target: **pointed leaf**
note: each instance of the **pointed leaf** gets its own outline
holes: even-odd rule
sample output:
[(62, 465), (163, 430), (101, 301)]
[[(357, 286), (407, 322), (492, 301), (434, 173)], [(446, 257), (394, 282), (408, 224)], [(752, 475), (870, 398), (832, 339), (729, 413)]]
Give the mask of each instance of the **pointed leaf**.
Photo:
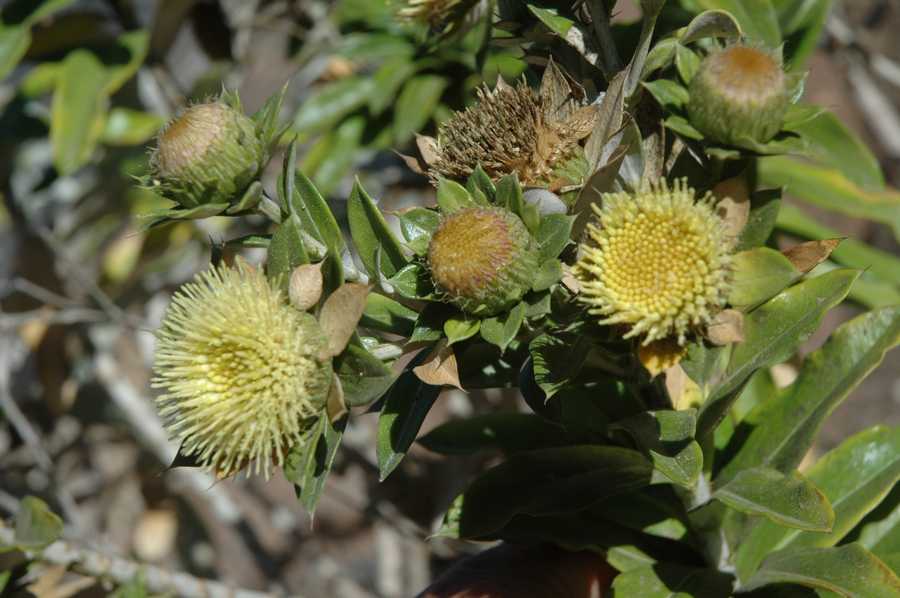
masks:
[(332, 425), (327, 414), (322, 413), (314, 427), (309, 430), (302, 440), (292, 448), (286, 459), (284, 470), (285, 477), (296, 486), (299, 501), (309, 513), (313, 515), (334, 461), (346, 424), (346, 418)]
[(366, 300), (366, 305), (360, 322), (360, 326), (407, 337), (412, 334), (418, 314), (417, 312), (392, 299), (376, 293), (368, 293)]
[(508, 312), (500, 315), (482, 320), (480, 330), (481, 336), (487, 341), (499, 347), (501, 351), (505, 351), (507, 347), (515, 338), (525, 318), (527, 304), (520, 302)]
[(649, 598), (729, 598), (732, 594), (732, 577), (713, 569), (692, 568), (673, 564), (663, 563), (634, 568), (614, 578), (612, 598), (628, 598), (632, 597)]
[(51, 511), (47, 504), (40, 499), (32, 496), (26, 496), (21, 501), (14, 522), (14, 536), (16, 544), (21, 550), (40, 550), (59, 539), (63, 530), (63, 523), (60, 517)]
[(814, 588), (832, 591), (846, 597), (889, 598), (900, 595), (900, 579), (878, 559), (856, 543), (836, 548), (813, 549), (805, 548), (784, 550), (771, 555), (745, 585), (743, 589), (748, 591), (772, 584), (785, 583), (798, 584)]
[(381, 273), (388, 277), (392, 276), (407, 263), (400, 244), (390, 229), (378, 208), (362, 187), (357, 178), (347, 204), (347, 215), (351, 234), (362, 261), (371, 277), (377, 279), (379, 274), (376, 252), (381, 249)]
[(382, 396), (394, 382), (397, 377), (388, 366), (364, 348), (351, 343), (334, 361), (335, 372), (340, 379), (344, 397), (344, 402), (350, 407), (367, 405)]
[(834, 520), (834, 513), (827, 499), (814, 485), (796, 473), (788, 475), (764, 466), (741, 471), (725, 485), (717, 488), (712, 497), (741, 512), (753, 515), (764, 516), (783, 526), (814, 531), (830, 531)]
[(801, 273), (784, 254), (767, 247), (757, 247), (733, 255), (733, 277), (727, 303), (737, 308), (744, 308), (754, 306), (774, 296), (800, 277)]

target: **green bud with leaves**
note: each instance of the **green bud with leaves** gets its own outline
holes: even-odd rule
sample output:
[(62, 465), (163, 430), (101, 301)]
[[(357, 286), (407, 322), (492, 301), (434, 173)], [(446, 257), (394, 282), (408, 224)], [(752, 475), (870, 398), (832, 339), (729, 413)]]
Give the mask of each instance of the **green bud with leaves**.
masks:
[(461, 210), (444, 217), (431, 240), (428, 251), (428, 262), (437, 288), (445, 294), (451, 302), (467, 313), (480, 316), (494, 315), (514, 305), (530, 288), (539, 260), (537, 244), (519, 217), (508, 210), (498, 207), (474, 207)]
[(718, 142), (741, 146), (746, 140), (762, 143), (772, 138), (782, 127), (789, 102), (789, 79), (784, 72), (780, 60), (774, 55), (761, 49), (744, 45), (735, 45), (711, 54), (703, 60), (689, 86), (690, 98), (686, 108), (692, 125), (709, 138)]

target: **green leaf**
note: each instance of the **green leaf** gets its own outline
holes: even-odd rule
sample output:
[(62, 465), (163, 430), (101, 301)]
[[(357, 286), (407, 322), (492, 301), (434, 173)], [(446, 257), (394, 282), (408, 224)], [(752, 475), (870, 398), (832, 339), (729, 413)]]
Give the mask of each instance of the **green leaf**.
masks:
[(280, 90), (268, 98), (261, 108), (254, 113), (251, 117), (255, 123), (258, 134), (265, 143), (272, 144), (276, 143), (281, 134), (285, 130), (280, 127), (278, 122), (283, 104), (283, 101), (288, 89), (289, 83), (285, 83)]
[(546, 396), (544, 400), (548, 400), (571, 381), (580, 371), (586, 359), (589, 346), (589, 342), (582, 336), (561, 336), (544, 333), (534, 338), (529, 345), (529, 350), (533, 360), (534, 380)]
[(106, 69), (108, 79), (104, 88), (105, 95), (111, 95), (121, 88), (125, 83), (133, 77), (146, 58), (149, 47), (150, 35), (148, 31), (141, 30), (124, 33), (116, 39), (116, 47), (125, 49), (129, 55), (127, 62), (107, 65)]
[(564, 16), (558, 14), (558, 10), (541, 8), (528, 3), (528, 9), (545, 25), (552, 31), (564, 39), (565, 39), (571, 27), (575, 25), (574, 21)]
[(701, 569), (665, 563), (638, 567), (616, 576), (612, 586), (612, 598), (729, 598), (732, 594), (732, 577), (713, 569)]
[(311, 135), (328, 130), (350, 113), (365, 105), (374, 90), (375, 81), (372, 77), (352, 76), (324, 85), (318, 92), (303, 103), (294, 118), (293, 127), (297, 133)]
[(653, 463), (655, 469), (653, 482), (672, 483), (689, 488), (695, 484), (702, 469), (703, 455), (699, 445), (693, 439), (696, 423), (696, 410), (690, 409), (682, 411), (649, 411), (624, 419), (611, 426), (610, 430), (620, 429), (626, 431), (634, 440), (639, 448), (646, 453)]
[(807, 478), (816, 485), (831, 503), (836, 517), (830, 533), (820, 533), (790, 530), (766, 521), (754, 527), (738, 547), (735, 559), (737, 570), (742, 579), (747, 578), (767, 554), (782, 548), (823, 547), (836, 545), (869, 511), (878, 505), (900, 478), (900, 429), (876, 427), (855, 435), (828, 453), (807, 471)]
[(335, 372), (341, 382), (345, 403), (351, 407), (367, 405), (383, 395), (394, 382), (397, 377), (390, 368), (367, 350), (351, 342), (335, 361), (334, 366)]
[(285, 290), (288, 284), (290, 275), (294, 268), (300, 265), (310, 263), (309, 257), (304, 244), (301, 231), (302, 226), (299, 220), (294, 214), (277, 226), (270, 242), (267, 257), (266, 269), (268, 277), (273, 280), (278, 279)]
[(486, 341), (499, 347), (501, 351), (505, 351), (507, 347), (515, 338), (525, 318), (527, 304), (520, 302), (508, 312), (489, 318), (482, 320), (480, 328), (481, 335)]
[(704, 139), (704, 135), (691, 125), (687, 119), (679, 115), (671, 115), (666, 118), (664, 122), (665, 127), (689, 139), (700, 140)]
[(26, 496), (21, 500), (18, 511), (15, 516), (14, 527), (14, 538), (18, 548), (25, 551), (40, 550), (59, 539), (63, 531), (63, 523), (60, 517), (53, 513), (44, 501), (32, 496)]
[(721, 10), (707, 10), (695, 16), (681, 34), (680, 42), (685, 45), (704, 38), (713, 37), (720, 37), (736, 39), (742, 35), (739, 24), (729, 12)]
[(382, 482), (400, 463), (414, 440), (428, 412), (440, 393), (440, 387), (429, 385), (423, 382), (413, 373), (412, 369), (428, 351), (424, 349), (421, 354), (399, 378), (388, 392), (379, 416), (376, 446), (376, 453), (379, 470), (379, 477)]
[[(748, 220), (740, 234), (738, 241), (735, 247), (735, 251), (741, 251), (763, 245), (770, 236), (775, 226), (782, 204), (780, 190), (765, 190), (751, 194), (750, 203), (750, 212), (748, 216)], [(816, 239), (825, 238), (837, 238), (838, 234), (833, 237), (816, 237)]]
[(448, 84), (448, 80), (442, 76), (430, 74), (416, 76), (407, 81), (396, 101), (394, 113), (393, 126), (394, 142), (398, 144), (404, 143), (427, 124), (439, 102), (444, 90)]
[(752, 3), (740, 0), (697, 0), (696, 4), (703, 9), (717, 9), (726, 11), (732, 15), (739, 24), (744, 35), (752, 41), (761, 42), (771, 49), (777, 48), (782, 42), (777, 14), (770, 0), (754, 0)]
[(417, 207), (405, 212), (397, 214), (400, 224), (400, 228), (408, 247), (421, 256), (426, 254), (433, 234), (437, 229), (440, 223), (440, 214), (434, 210)]
[(786, 360), (817, 329), (822, 317), (827, 311), (841, 302), (859, 275), (857, 271), (840, 269), (802, 282), (789, 288), (749, 313), (744, 320), (744, 341), (734, 346), (728, 365), (717, 384), (712, 396), (702, 407), (698, 424), (698, 439), (711, 433), (733, 402), (735, 393), (754, 370)]
[(0, 25), (0, 80), (4, 79), (12, 71), (25, 55), (31, 43), (31, 36), (29, 27), (21, 25)]
[(823, 421), (834, 409), (882, 360), (886, 351), (900, 343), (900, 307), (891, 307), (868, 312), (840, 326), (825, 344), (806, 359), (797, 379), (789, 389), (758, 406), (743, 420), (752, 429), (735, 457), (721, 472), (717, 483), (723, 482), (747, 467), (764, 466), (786, 473), (796, 468), (810, 448)]
[(895, 190), (875, 191), (868, 191), (855, 184), (836, 169), (809, 164), (786, 156), (766, 156), (758, 160), (758, 172), (761, 184), (775, 186), (785, 186), (790, 194), (803, 200), (823, 208), (855, 217), (860, 217), (884, 223), (892, 227), (895, 237), (900, 238), (900, 193)]
[(680, 78), (685, 85), (689, 84), (699, 68), (701, 60), (697, 54), (682, 44), (678, 44), (676, 50), (676, 55), (675, 62)]
[(384, 62), (372, 76), (375, 83), (368, 99), (368, 105), (370, 112), (374, 115), (379, 115), (396, 100), (398, 92), (403, 85), (417, 70), (417, 65), (410, 56), (401, 54), (393, 56)]
[(756, 247), (733, 255), (733, 277), (728, 299), (730, 305), (737, 308), (748, 308), (769, 299), (784, 289), (802, 275), (782, 253), (767, 247)]
[(466, 183), (467, 190), (476, 198), (479, 192), (483, 195), (488, 204), (493, 203), (496, 197), (496, 188), (493, 182), (479, 163), (471, 174)]
[(451, 317), (446, 320), (443, 325), (443, 330), (450, 345), (470, 338), (479, 332), (481, 324), (481, 320), (464, 317)]
[(137, 574), (127, 583), (117, 588), (110, 596), (110, 598), (148, 598), (148, 592), (145, 581), (143, 571), (139, 570)]
[(360, 321), (361, 326), (406, 337), (412, 334), (418, 314), (419, 313), (390, 298), (376, 293), (368, 293), (366, 300), (366, 306)]
[(303, 167), (308, 171), (313, 173), (313, 179), (325, 195), (332, 193), (336, 189), (347, 172), (352, 166), (356, 157), (357, 151), (361, 145), (367, 123), (364, 115), (353, 115), (340, 122), (333, 131), (320, 139), (315, 148), (316, 154), (315, 161), (304, 160)]
[(686, 105), (689, 99), (688, 90), (677, 82), (667, 79), (657, 79), (659, 80), (641, 83), (647, 89), (660, 105), (669, 110), (680, 110)]
[(572, 228), (575, 217), (564, 214), (550, 214), (542, 217), (536, 236), (540, 251), (540, 257), (544, 259), (557, 257), (570, 241)]
[(522, 190), (516, 174), (512, 174), (504, 177), (497, 183), (496, 202), (499, 205), (506, 208), (521, 218), (523, 217), (525, 206)]
[(450, 421), (439, 426), (420, 438), (418, 442), (430, 450), (439, 453), (449, 455), (467, 455), (486, 450), (497, 449), (509, 453), (520, 452), (537, 448), (562, 444), (565, 438), (564, 432), (561, 428), (534, 414), (520, 413), (495, 413), (475, 416), (462, 420)]
[[(407, 263), (400, 244), (388, 226), (382, 214), (357, 179), (347, 203), (347, 214), (351, 235), (364, 265), (372, 278), (378, 279), (380, 273), (390, 278)], [(380, 265), (382, 270), (379, 272), (376, 255), (380, 248), (381, 254)]]
[(562, 264), (558, 259), (553, 258), (545, 260), (534, 274), (534, 279), (531, 287), (533, 291), (543, 291), (548, 289), (559, 281), (563, 275)]
[(327, 203), (311, 180), (299, 170), (295, 172), (293, 192), (290, 202), (291, 209), (300, 219), (303, 225), (303, 229), (312, 235), (319, 241), (328, 247), (329, 253), (340, 260), (342, 252), (347, 248), (340, 228), (332, 212)]
[(421, 263), (415, 262), (405, 266), (387, 280), (397, 294), (408, 299), (416, 299), (429, 300), (435, 297), (435, 291), (433, 282), (426, 268)]
[(447, 215), (466, 208), (474, 207), (476, 204), (470, 195), (467, 189), (458, 183), (449, 179), (441, 178), (439, 181), (437, 191), (437, 202), (441, 212)]
[(849, 535), (843, 541), (856, 541), (880, 558), (886, 558), (892, 555), (900, 555), (900, 485), (895, 485), (892, 491), (878, 506), (875, 510), (871, 511)]
[(69, 175), (85, 164), (91, 157), (97, 142), (102, 135), (108, 99), (104, 92), (108, 79), (104, 66), (92, 52), (80, 49), (69, 53), (63, 62), (51, 108), (50, 138), (53, 150), (54, 165), (61, 175)]
[(143, 144), (152, 138), (165, 123), (164, 119), (157, 115), (141, 111), (118, 107), (114, 107), (110, 110), (105, 122), (101, 140), (104, 144), (126, 146)]
[(331, 469), (346, 425), (346, 417), (335, 424), (330, 423), (328, 413), (322, 413), (315, 424), (307, 433), (302, 440), (293, 446), (286, 459), (284, 473), (286, 479), (297, 486), (298, 499), (308, 512), (313, 515)]
[(818, 106), (802, 106), (802, 108), (815, 111), (813, 118), (796, 119), (792, 122), (786, 119), (785, 129), (797, 133), (806, 141), (807, 153), (821, 165), (837, 169), (850, 181), (866, 190), (878, 191), (884, 189), (885, 181), (877, 158), (862, 140), (843, 124), (836, 115)]
[(747, 591), (778, 583), (790, 583), (837, 592), (843, 596), (873, 598), (890, 598), (900, 595), (900, 580), (878, 559), (856, 543), (836, 548), (813, 549), (805, 548), (780, 551), (767, 558), (759, 569), (743, 587)]
[(787, 475), (766, 466), (741, 470), (727, 483), (717, 488), (712, 497), (732, 508), (746, 514), (766, 517), (772, 521), (783, 526), (814, 531), (830, 531), (834, 521), (834, 513), (827, 499), (813, 484), (796, 473)]
[(589, 507), (607, 497), (646, 486), (650, 480), (653, 466), (639, 453), (625, 448), (591, 445), (570, 446), (537, 450), (514, 455), (503, 463), (489, 470), (473, 481), (463, 495), (459, 529), (462, 537), (473, 538), (483, 537), (502, 528), (517, 514), (530, 514), (534, 515), (570, 512)]

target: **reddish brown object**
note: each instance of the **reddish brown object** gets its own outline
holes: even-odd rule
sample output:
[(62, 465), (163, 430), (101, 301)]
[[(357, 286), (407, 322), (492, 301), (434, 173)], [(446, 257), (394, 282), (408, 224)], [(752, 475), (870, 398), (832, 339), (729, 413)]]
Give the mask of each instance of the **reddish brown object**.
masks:
[(417, 598), (602, 598), (606, 596), (616, 572), (601, 555), (590, 551), (570, 552), (550, 545), (534, 546), (522, 546), (503, 544), (464, 560), (453, 566)]

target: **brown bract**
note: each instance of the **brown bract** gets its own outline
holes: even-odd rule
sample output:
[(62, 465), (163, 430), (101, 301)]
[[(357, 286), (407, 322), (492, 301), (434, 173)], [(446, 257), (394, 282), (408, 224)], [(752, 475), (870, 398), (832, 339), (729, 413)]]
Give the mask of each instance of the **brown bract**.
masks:
[[(568, 181), (557, 181), (553, 170), (578, 154), (581, 140), (592, 132), (597, 116), (597, 106), (585, 106), (575, 99), (573, 91), (564, 80), (552, 62), (547, 71), (540, 91), (531, 88), (523, 81), (511, 87), (500, 79), (493, 90), (486, 87), (477, 90), (478, 103), (458, 113), (441, 126), (436, 145), (436, 155), (428, 159), (429, 175), (435, 183), (440, 176), (458, 180), (467, 178), (479, 164), (493, 180), (514, 172), (525, 186), (559, 187)], [(546, 82), (549, 76), (556, 79), (551, 83)]]

